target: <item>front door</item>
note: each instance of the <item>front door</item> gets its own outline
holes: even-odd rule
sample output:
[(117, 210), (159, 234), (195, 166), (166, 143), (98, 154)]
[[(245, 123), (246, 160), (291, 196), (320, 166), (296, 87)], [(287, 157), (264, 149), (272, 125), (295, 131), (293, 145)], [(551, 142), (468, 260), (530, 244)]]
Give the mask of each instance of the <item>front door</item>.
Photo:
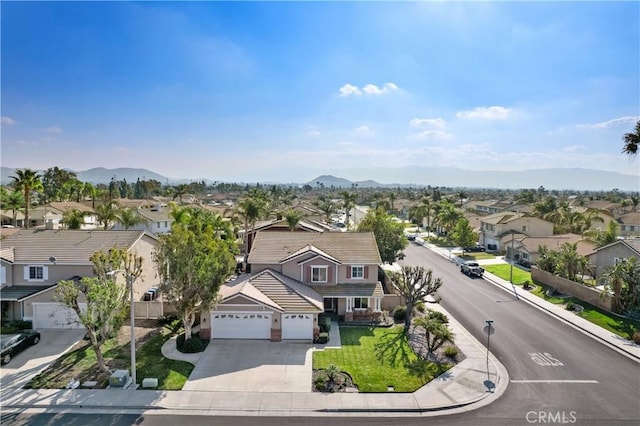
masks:
[(324, 311), (327, 312), (337, 312), (338, 302), (338, 298), (324, 298)]

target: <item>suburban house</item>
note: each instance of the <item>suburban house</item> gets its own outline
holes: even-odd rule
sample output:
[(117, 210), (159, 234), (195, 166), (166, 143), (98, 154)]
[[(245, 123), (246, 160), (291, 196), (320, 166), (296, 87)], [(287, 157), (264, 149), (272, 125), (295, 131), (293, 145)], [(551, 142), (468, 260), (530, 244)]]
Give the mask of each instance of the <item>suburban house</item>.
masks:
[[(59, 220), (56, 224), (56, 219), (52, 218), (51, 215), (56, 218), (63, 217), (66, 212), (77, 210), (84, 213), (83, 222), (81, 225), (81, 230), (99, 229), (98, 219), (97, 215), (92, 208), (84, 204), (76, 202), (51, 202), (44, 208), (47, 210), (44, 222), (45, 227), (49, 224), (54, 224), (59, 225)], [(50, 227), (52, 230), (55, 226)]]
[[(151, 207), (137, 208), (136, 213), (142, 219), (141, 223), (129, 227), (128, 229), (133, 230), (144, 231), (156, 235), (167, 234), (171, 229), (173, 218), (169, 215), (170, 211), (167, 207), (163, 207), (159, 205), (155, 205)], [(122, 230), (125, 228), (119, 223), (115, 223), (112, 229), (117, 230)]]
[[(24, 215), (22, 209), (14, 211), (10, 210), (0, 209), (0, 225), (8, 227), (22, 227), (24, 222)], [(14, 212), (15, 214), (15, 223), (14, 220)]]
[[(143, 275), (134, 282), (134, 299), (138, 301), (143, 300), (145, 294), (150, 288), (159, 286), (155, 266), (152, 260), (152, 254), (157, 242), (154, 236), (142, 231), (93, 231), (71, 230), (40, 230), (19, 230), (3, 239), (0, 254), (0, 279), (1, 285), (0, 296), (3, 317), (12, 320), (32, 320), (34, 328), (48, 329), (55, 328), (72, 328), (80, 326), (75, 322), (76, 316), (74, 312), (54, 300), (55, 290), (59, 281), (93, 276), (93, 266), (90, 259), (94, 252), (114, 248), (122, 248), (143, 257)], [(124, 281), (124, 277), (119, 275), (118, 279)]]
[(620, 216), (617, 220), (619, 227), (619, 235), (624, 236), (640, 236), (640, 212), (632, 212)]
[(213, 311), (202, 314), (200, 333), (205, 338), (241, 338), (268, 339), (275, 341), (298, 339), (311, 340), (318, 332), (318, 314), (329, 313), (342, 317), (347, 321), (372, 318), (381, 312), (385, 295), (381, 284), (378, 280), (378, 269), (381, 259), (373, 233), (351, 233), (283, 232), (263, 231), (257, 234), (248, 261), (251, 266), (252, 273), (226, 285), (221, 289), (219, 303)]
[(519, 234), (530, 237), (544, 237), (553, 235), (553, 223), (522, 213), (508, 212), (503, 213), (497, 213), (480, 218), (479, 244), (489, 251), (499, 252), (504, 250), (503, 244), (507, 241), (513, 239)]
[(531, 237), (520, 235), (514, 237), (513, 241), (509, 239), (503, 243), (507, 254), (507, 258), (525, 266), (529, 266), (535, 264), (539, 257), (539, 247), (546, 246), (549, 250), (558, 251), (564, 243), (577, 244), (577, 250), (578, 254), (585, 256), (593, 252), (595, 244), (585, 240), (581, 235), (575, 234), (562, 234), (543, 237)]
[(595, 278), (599, 280), (602, 275), (607, 272), (607, 268), (608, 268), (625, 259), (628, 259), (634, 257), (640, 260), (640, 239), (622, 239), (615, 242), (597, 249), (588, 256), (589, 260), (595, 267)]
[(29, 228), (44, 228), (46, 224), (51, 228), (60, 228), (63, 217), (63, 213), (58, 210), (53, 210), (47, 205), (42, 205), (29, 209)]

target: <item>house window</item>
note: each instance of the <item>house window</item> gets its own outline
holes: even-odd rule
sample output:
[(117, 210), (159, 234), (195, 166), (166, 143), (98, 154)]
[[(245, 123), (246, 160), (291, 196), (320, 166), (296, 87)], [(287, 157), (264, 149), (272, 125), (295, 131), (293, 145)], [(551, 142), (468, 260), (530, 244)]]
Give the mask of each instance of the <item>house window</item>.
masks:
[(356, 279), (360, 279), (364, 278), (364, 267), (362, 266), (352, 266), (351, 269), (351, 278)]
[(29, 269), (29, 280), (44, 280), (44, 268), (41, 266), (30, 266)]
[(525, 260), (529, 259), (529, 254), (525, 252), (522, 252), (521, 255), (522, 259), (526, 259)]
[(369, 306), (369, 299), (367, 298), (355, 298), (354, 301), (354, 308), (357, 309), (367, 309)]
[(528, 232), (529, 228), (528, 226), (524, 225), (522, 227), (522, 231), (524, 232)]
[(618, 265), (617, 264), (625, 261), (627, 259), (623, 258), (614, 257), (614, 265)]
[(326, 283), (327, 281), (327, 266), (312, 266), (311, 269), (311, 281), (317, 283)]

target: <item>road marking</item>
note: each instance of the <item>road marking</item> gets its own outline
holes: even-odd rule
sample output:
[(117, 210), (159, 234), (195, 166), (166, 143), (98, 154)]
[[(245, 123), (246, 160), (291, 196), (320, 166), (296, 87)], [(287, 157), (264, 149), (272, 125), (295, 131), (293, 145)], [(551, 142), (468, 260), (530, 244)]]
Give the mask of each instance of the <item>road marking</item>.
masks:
[(600, 383), (596, 380), (549, 380), (541, 379), (539, 380), (510, 380), (511, 383), (564, 383), (585, 384), (595, 384)]
[(549, 353), (528, 353), (532, 361), (541, 366), (551, 366), (553, 367), (565, 365), (559, 360), (555, 358)]

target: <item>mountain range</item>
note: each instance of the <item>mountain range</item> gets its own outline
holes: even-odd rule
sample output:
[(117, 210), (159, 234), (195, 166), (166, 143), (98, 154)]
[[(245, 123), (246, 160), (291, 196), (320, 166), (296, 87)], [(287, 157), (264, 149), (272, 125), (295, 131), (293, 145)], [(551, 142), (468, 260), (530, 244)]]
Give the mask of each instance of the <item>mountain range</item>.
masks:
[[(519, 189), (545, 187), (546, 189), (591, 190), (595, 191), (616, 189), (636, 192), (640, 190), (640, 174), (636, 176), (607, 171), (577, 168), (558, 168), (515, 171), (475, 171), (457, 168), (408, 166), (400, 168), (346, 169), (334, 173), (352, 178), (339, 177), (329, 174), (320, 176), (307, 182), (279, 182), (288, 185), (300, 185), (307, 184), (315, 188), (321, 183), (324, 187), (349, 188), (357, 185), (358, 188), (439, 186), (459, 188), (492, 188)], [(215, 181), (211, 179), (196, 179), (170, 178), (146, 169), (130, 168), (95, 168), (76, 172), (79, 180), (96, 184), (102, 183), (106, 184), (113, 178), (117, 180), (125, 179), (131, 183), (138, 179), (145, 180), (153, 179), (163, 184), (177, 184), (203, 180), (209, 185)], [(10, 176), (15, 174), (15, 168), (1, 167), (1, 184), (7, 184), (11, 182)], [(369, 180), (375, 176), (376, 180)]]

